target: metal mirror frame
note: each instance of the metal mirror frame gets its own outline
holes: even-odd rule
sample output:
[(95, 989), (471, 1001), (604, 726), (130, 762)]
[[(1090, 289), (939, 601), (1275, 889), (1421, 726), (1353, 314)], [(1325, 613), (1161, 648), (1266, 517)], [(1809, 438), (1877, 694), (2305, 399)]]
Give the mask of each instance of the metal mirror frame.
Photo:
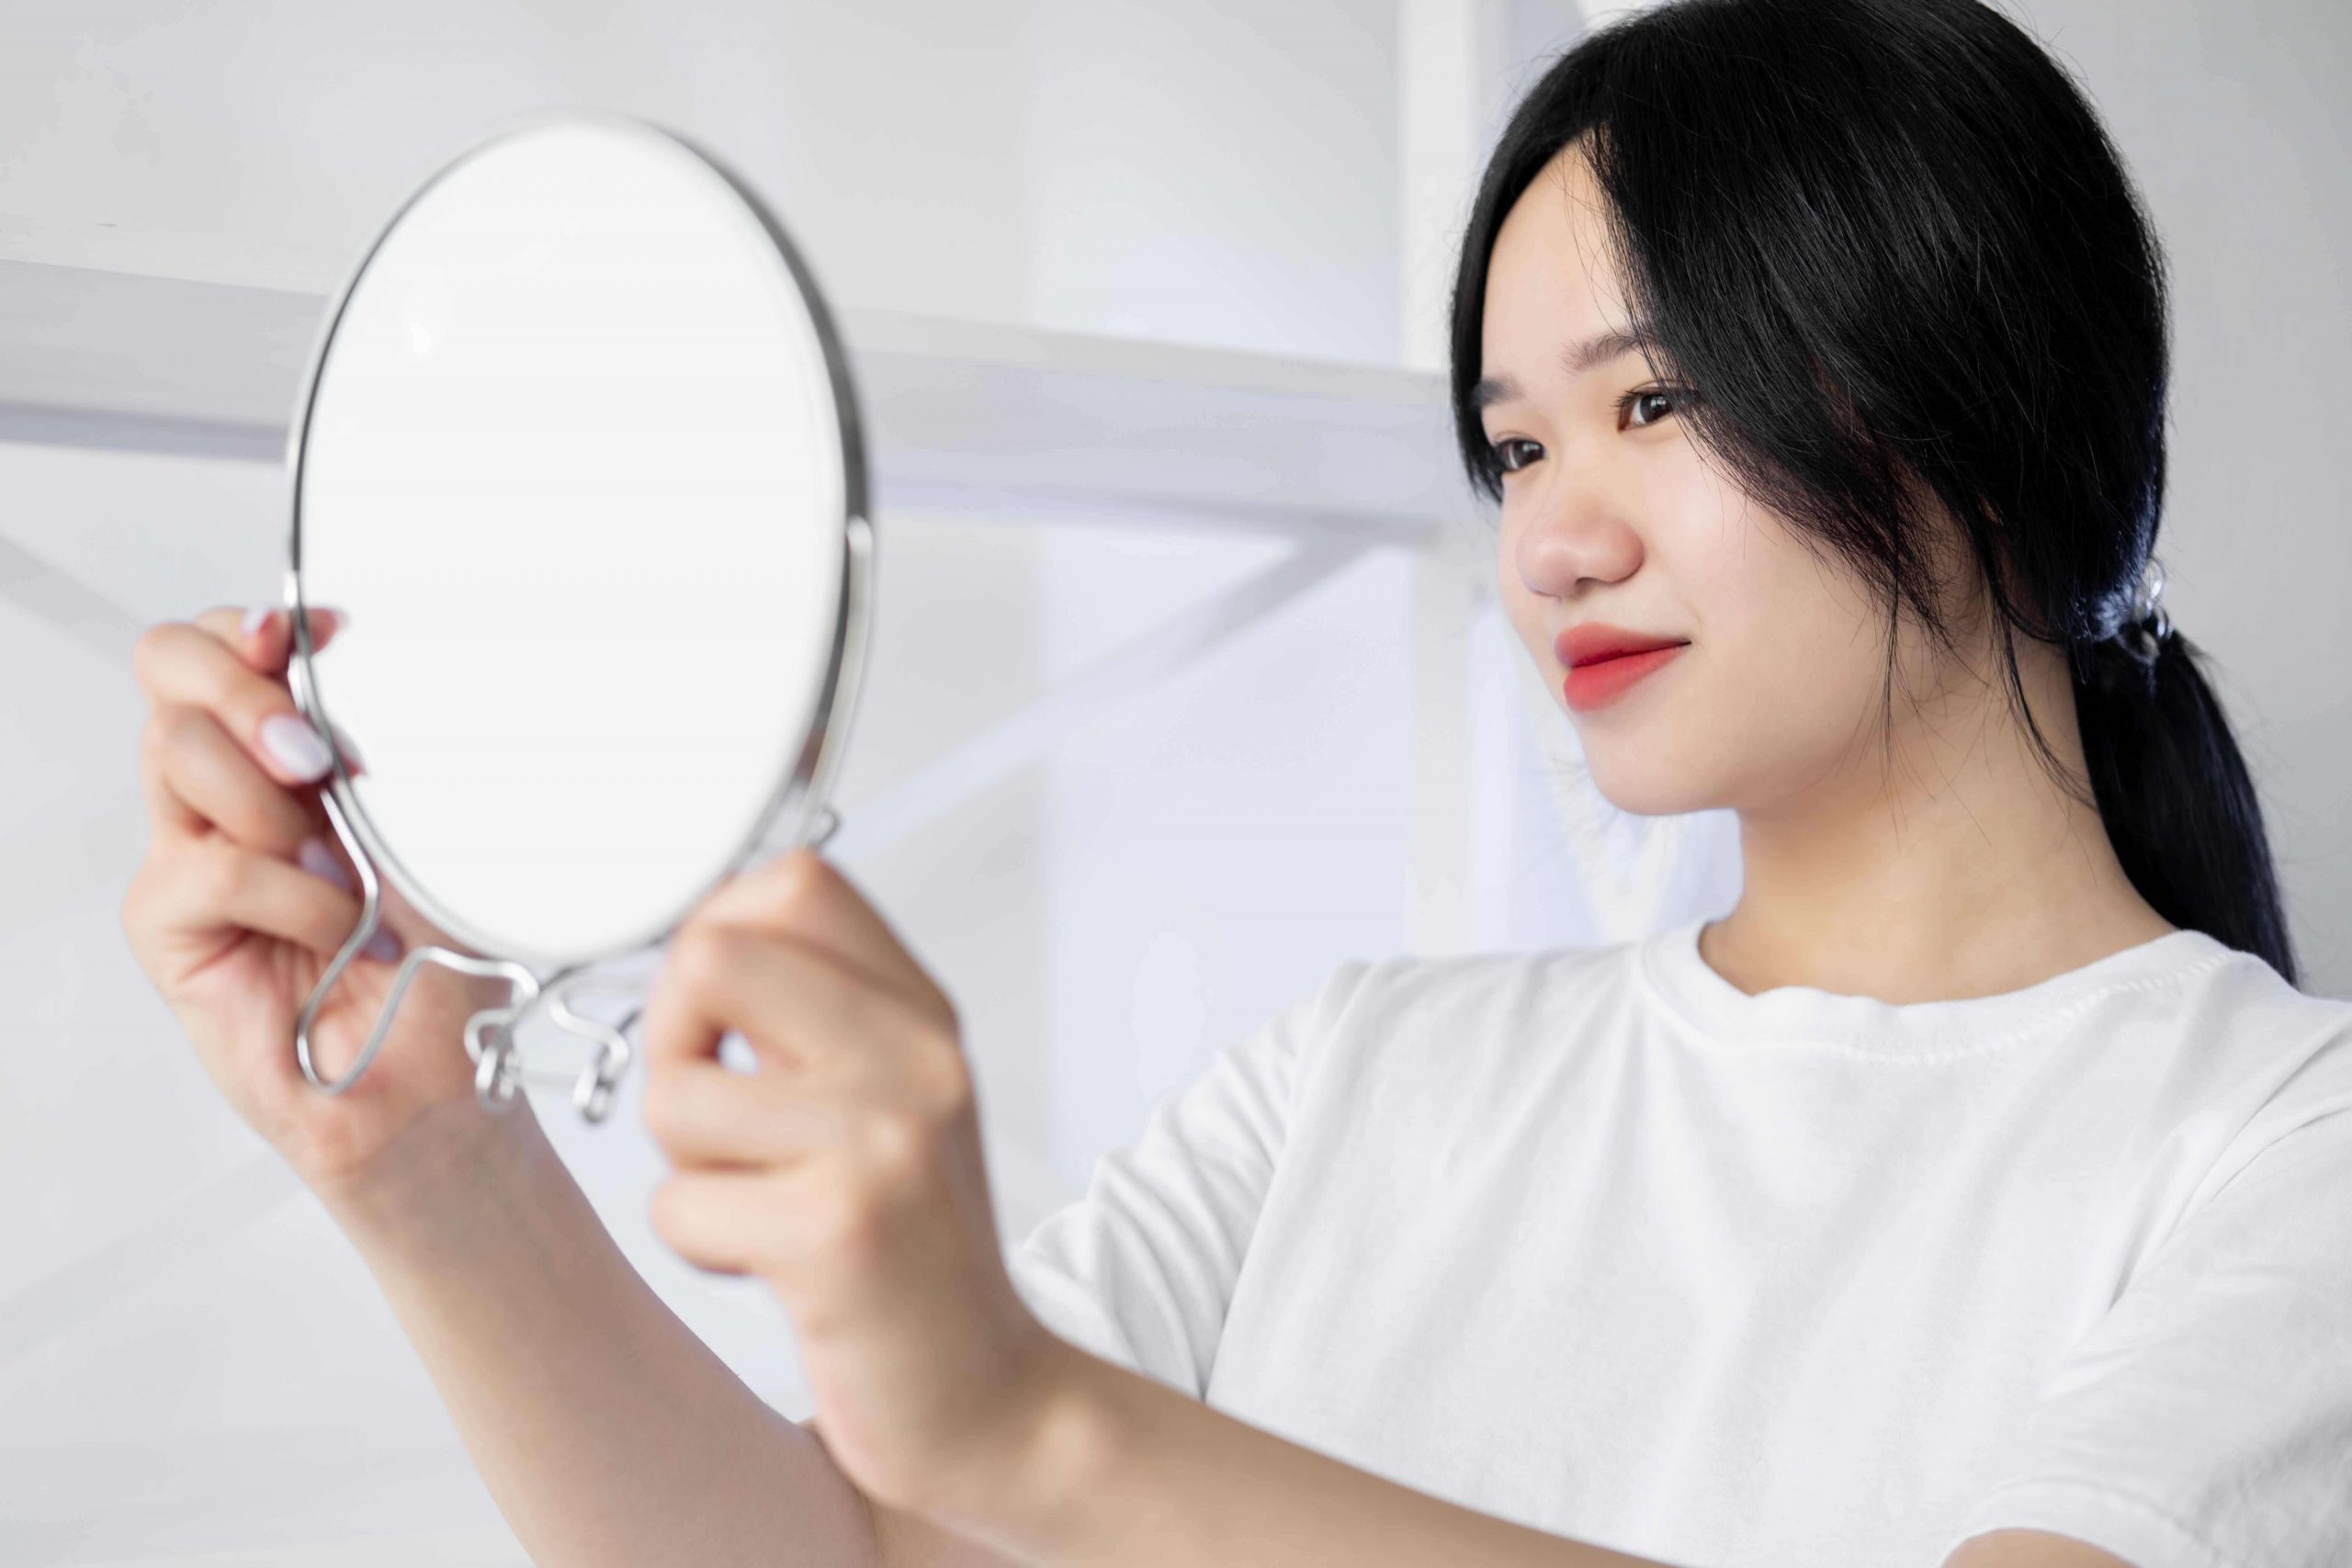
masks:
[[(583, 1016), (569, 1004), (591, 989), (629, 989), (591, 972), (591, 965), (662, 944), (702, 899), (772, 844), (775, 822), (796, 800), (807, 807), (792, 842), (821, 847), (842, 820), (827, 800), (853, 718), (869, 640), (875, 550), (863, 430), (842, 339), (806, 259), (768, 205), (735, 170), (695, 141), (666, 127), (614, 111), (564, 107), (505, 120), (442, 162), (390, 216), (338, 289), (311, 353), (288, 439), (288, 531), (284, 599), (295, 637), (288, 671), (291, 694), (334, 760), (321, 801), (363, 885), (359, 923), (323, 972), (295, 1023), (295, 1054), (304, 1078), (323, 1094), (342, 1095), (359, 1080), (382, 1046), (403, 993), (424, 963), (510, 982), (509, 1002), (474, 1014), (465, 1026), (464, 1045), (476, 1068), (477, 1097), (492, 1111), (506, 1109), (525, 1084), (571, 1085), (574, 1105), (589, 1123), (603, 1121), (635, 1053), (627, 1033), (641, 1015), (641, 1005), (614, 1025)], [(339, 1077), (326, 1077), (318, 1067), (310, 1031), (326, 996), (379, 925), (381, 876), (387, 875), (416, 909), (458, 942), (487, 946), (400, 864), (357, 801), (341, 746), (317, 691), (311, 663), (314, 655), (301, 577), (302, 481), (309, 428), (322, 369), (354, 291), (387, 239), (425, 194), (474, 158), (514, 137), (567, 123), (584, 124), (659, 141), (703, 163), (756, 219), (797, 285), (824, 358), (841, 435), (843, 469), (842, 564), (831, 651), (799, 760), (756, 817), (737, 851), (673, 918), (639, 940), (556, 966), (544, 977), (524, 961), (426, 943), (404, 954), (377, 1022), (352, 1066)], [(543, 1008), (560, 1028), (593, 1042), (596, 1055), (572, 1077), (533, 1072), (518, 1059), (516, 1035), (520, 1021)]]

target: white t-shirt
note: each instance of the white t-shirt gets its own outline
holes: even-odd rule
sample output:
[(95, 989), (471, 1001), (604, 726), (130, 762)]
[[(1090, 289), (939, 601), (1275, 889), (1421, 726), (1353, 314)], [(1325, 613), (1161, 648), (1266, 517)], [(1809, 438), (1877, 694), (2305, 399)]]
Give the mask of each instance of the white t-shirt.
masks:
[(2147, 1568), (2344, 1568), (2352, 1562), (2352, 1003), (2301, 994), (2261, 961), (2193, 931), (2176, 931), (2015, 993), (1903, 1006), (1796, 986), (1743, 994), (1699, 957), (1700, 919), (1641, 941), (1544, 952), (1349, 962), (1156, 1107), (1137, 1143), (1102, 1158), (1086, 1192), (1008, 1250), (1015, 1287), (1062, 1337), (1296, 1443), (1485, 1514), (1672, 1563), (1935, 1568), (1965, 1536), (2002, 1526), (2056, 1529)]

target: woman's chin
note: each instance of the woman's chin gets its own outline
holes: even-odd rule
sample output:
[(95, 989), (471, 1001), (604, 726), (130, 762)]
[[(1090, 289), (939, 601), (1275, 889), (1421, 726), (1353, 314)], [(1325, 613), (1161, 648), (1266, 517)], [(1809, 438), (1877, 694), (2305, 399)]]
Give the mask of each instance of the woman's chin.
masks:
[(1720, 803), (1690, 769), (1666, 765), (1657, 757), (1634, 761), (1600, 756), (1594, 748), (1586, 752), (1586, 766), (1596, 790), (1610, 806), (1630, 815), (1647, 817), (1675, 816), (1711, 808)]

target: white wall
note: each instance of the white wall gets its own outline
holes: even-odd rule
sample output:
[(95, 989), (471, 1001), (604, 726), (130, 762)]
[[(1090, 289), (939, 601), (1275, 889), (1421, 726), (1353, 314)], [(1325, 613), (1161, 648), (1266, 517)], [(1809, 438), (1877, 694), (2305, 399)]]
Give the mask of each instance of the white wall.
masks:
[(827, 0), (707, 0), (684, 6), (642, 0), (417, 0), (394, 7), (338, 0), (232, 0), (182, 6), (116, 2), (0, 8), (0, 254), (31, 238), (48, 259), (321, 291), (333, 286), (394, 202), (457, 147), (509, 116), (561, 104), (592, 104), (639, 113), (695, 137), (774, 197), (840, 304), (1347, 358), (1393, 360), (1397, 333), (1394, 0), (912, 0), (870, 5)]

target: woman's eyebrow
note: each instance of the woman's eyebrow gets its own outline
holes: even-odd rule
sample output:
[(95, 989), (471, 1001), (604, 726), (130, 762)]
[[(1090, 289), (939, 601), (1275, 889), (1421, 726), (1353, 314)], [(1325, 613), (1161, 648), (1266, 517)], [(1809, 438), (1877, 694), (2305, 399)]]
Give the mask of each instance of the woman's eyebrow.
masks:
[[(1637, 322), (1626, 329), (1608, 331), (1564, 350), (1559, 362), (1571, 377), (1578, 376), (1628, 353), (1640, 352), (1646, 354), (1662, 346), (1653, 329), (1645, 322)], [(1498, 401), (1521, 397), (1523, 393), (1516, 381), (1506, 375), (1482, 378), (1472, 389), (1470, 400), (1473, 410), (1482, 410)]]

